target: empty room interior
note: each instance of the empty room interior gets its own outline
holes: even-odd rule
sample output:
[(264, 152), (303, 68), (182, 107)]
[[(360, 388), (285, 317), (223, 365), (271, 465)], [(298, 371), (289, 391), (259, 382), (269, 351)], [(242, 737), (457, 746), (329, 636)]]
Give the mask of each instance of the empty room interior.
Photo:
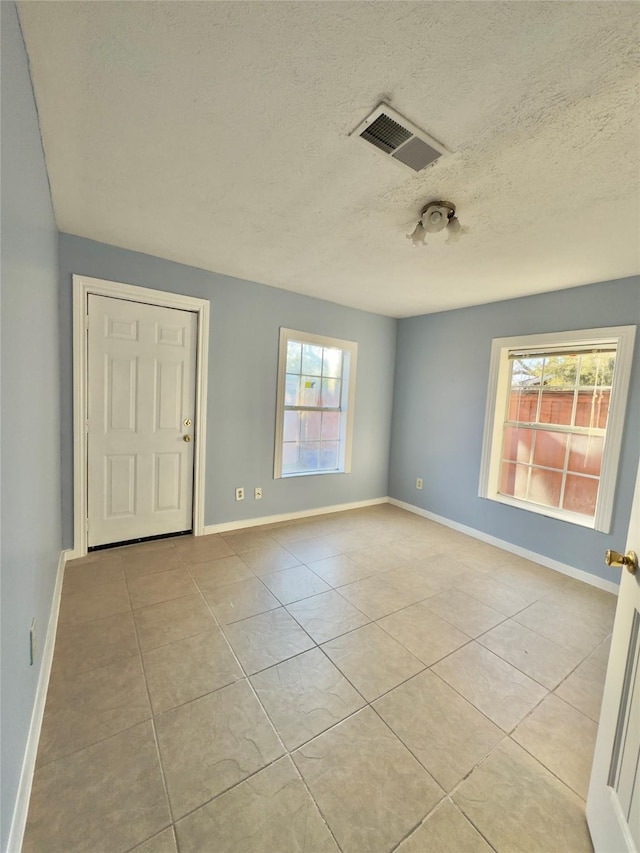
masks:
[(421, 2), (1, 0), (1, 853), (636, 853), (640, 848), (640, 342), (640, 5), (636, 2), (453, 2)]

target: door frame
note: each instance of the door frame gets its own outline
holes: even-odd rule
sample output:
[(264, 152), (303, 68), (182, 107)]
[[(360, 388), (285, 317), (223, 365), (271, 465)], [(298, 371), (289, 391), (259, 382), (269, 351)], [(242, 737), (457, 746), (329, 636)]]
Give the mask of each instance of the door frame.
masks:
[[(627, 606), (637, 595), (637, 574), (630, 574), (623, 568), (618, 600), (603, 694), (603, 698), (586, 805), (586, 815), (593, 844), (596, 851), (610, 850), (619, 842), (627, 846), (615, 849), (631, 851), (637, 849), (610, 778), (615, 754), (617, 766), (619, 745), (617, 739), (621, 709), (630, 709), (631, 700), (626, 704), (625, 686), (628, 682), (629, 675), (628, 670), (633, 632), (635, 605)], [(640, 509), (640, 464), (639, 460), (625, 549), (637, 549), (637, 534), (640, 530), (640, 525), (633, 525)]]
[(88, 502), (87, 475), (87, 389), (88, 375), (87, 352), (87, 307), (89, 294), (115, 298), (163, 307), (189, 311), (197, 315), (196, 368), (194, 432), (194, 461), (192, 527), (194, 536), (204, 535), (207, 391), (208, 385), (209, 300), (74, 274), (72, 278), (73, 294), (73, 473), (74, 531), (73, 558), (84, 557), (88, 553), (87, 536)]

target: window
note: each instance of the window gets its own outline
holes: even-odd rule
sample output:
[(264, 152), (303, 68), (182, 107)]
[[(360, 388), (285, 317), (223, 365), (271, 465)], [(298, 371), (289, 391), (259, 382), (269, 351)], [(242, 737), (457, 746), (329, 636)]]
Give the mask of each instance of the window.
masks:
[(493, 340), (480, 485), (480, 496), (602, 531), (609, 531), (635, 333), (635, 326), (630, 326)]
[(356, 343), (280, 328), (280, 341), (277, 400), (276, 438), (274, 478), (304, 475), (333, 473), (350, 471), (350, 464), (357, 347)]

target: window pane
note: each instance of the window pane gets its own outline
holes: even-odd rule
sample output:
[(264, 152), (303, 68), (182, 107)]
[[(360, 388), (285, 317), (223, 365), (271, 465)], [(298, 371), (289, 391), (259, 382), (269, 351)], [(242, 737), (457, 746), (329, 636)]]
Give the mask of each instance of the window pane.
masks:
[(512, 362), (511, 383), (511, 388), (539, 387), (542, 377), (544, 365), (544, 357), (514, 359)]
[(521, 429), (509, 427), (505, 427), (503, 446), (503, 458), (509, 460), (527, 463), (530, 462), (530, 457), (533, 434), (533, 430), (529, 429)]
[(282, 473), (294, 473), (298, 471), (298, 464), (299, 446), (297, 442), (286, 442), (283, 444), (282, 465)]
[(575, 425), (604, 429), (606, 428), (610, 399), (610, 389), (595, 389), (587, 391), (583, 390), (579, 392), (576, 412)]
[(581, 356), (580, 371), (580, 386), (595, 387), (612, 386), (613, 374), (615, 363), (615, 354), (610, 353), (594, 354), (586, 353)]
[(535, 435), (533, 462), (537, 465), (560, 469), (564, 469), (565, 455), (568, 437), (566, 434), (536, 430)]
[(528, 499), (537, 503), (555, 507), (559, 506), (560, 495), (562, 483), (562, 475), (560, 472), (550, 471), (544, 469), (532, 468), (529, 489)]
[(550, 389), (542, 388), (539, 421), (543, 423), (570, 425), (572, 416), (574, 394), (574, 390)]
[(501, 470), (500, 485), (499, 492), (505, 495), (523, 499), (526, 498), (529, 466), (515, 464), (503, 461)]
[(321, 447), (320, 466), (321, 470), (335, 470), (338, 466), (338, 462), (339, 442), (323, 442)]
[[(612, 510), (621, 424), (613, 422), (625, 405), (625, 395), (632, 359), (627, 347), (635, 328), (629, 326), (611, 330), (589, 329), (580, 331), (530, 335), (493, 340), (488, 398), (492, 407), (491, 417), (487, 417), (482, 456), (481, 496), (600, 530), (607, 527)], [(617, 428), (614, 435), (607, 432), (612, 424)], [(598, 489), (601, 478), (607, 488)], [(625, 342), (621, 350), (615, 339)], [(611, 396), (619, 393), (618, 402)]]
[(286, 411), (284, 414), (284, 421), (283, 438), (285, 442), (295, 442), (299, 440), (300, 434), (299, 420), (300, 416), (298, 412)]
[(321, 405), (328, 407), (340, 407), (341, 382), (339, 379), (322, 379), (322, 392)]
[(286, 374), (285, 391), (285, 405), (298, 405), (298, 398), (300, 379), (299, 375)]
[(286, 373), (301, 373), (301, 361), (302, 345), (300, 342), (292, 341), (288, 341), (287, 346), (287, 352)]
[(546, 388), (554, 388), (571, 390), (575, 387), (577, 372), (578, 361), (579, 357), (575, 355), (569, 355), (565, 356), (552, 356), (545, 358), (542, 385)]
[(321, 436), (324, 441), (329, 440), (338, 440), (340, 437), (340, 426), (341, 412), (324, 412), (322, 415), (322, 421)]
[[(281, 329), (280, 337), (279, 382), (284, 382), (282, 397), (277, 400), (277, 415), (280, 420), (277, 433), (282, 436), (280, 446), (276, 448), (276, 476), (342, 471), (345, 441), (350, 435), (352, 413), (347, 411), (349, 383), (355, 380), (355, 369), (344, 372), (357, 351), (357, 343), (339, 341), (310, 334)], [(282, 466), (277, 471), (277, 463), (282, 456)]]
[(343, 354), (342, 350), (334, 348), (324, 348), (323, 365), (323, 376), (341, 378), (342, 374), (342, 358)]
[(302, 373), (312, 376), (320, 376), (322, 372), (323, 354), (323, 347), (306, 344), (303, 344), (302, 359)]
[(320, 442), (310, 442), (306, 443), (301, 443), (299, 447), (299, 471), (315, 471), (319, 469)]
[(576, 415), (576, 425), (587, 426), (606, 429), (612, 380), (615, 363), (615, 354), (588, 354), (581, 355), (580, 366), (580, 390)]
[(582, 474), (589, 474), (599, 476), (601, 469), (604, 444), (604, 437), (600, 436), (572, 435), (570, 443), (570, 450), (568, 464), (568, 470), (574, 472)]
[(320, 406), (320, 390), (321, 382), (320, 378), (307, 375), (301, 376), (301, 385), (299, 401), (299, 405), (306, 406)]
[(539, 392), (538, 388), (533, 389), (512, 389), (510, 394), (508, 419), (512, 421), (526, 423), (532, 423), (536, 421)]
[(321, 436), (321, 412), (302, 412), (300, 415), (300, 429), (301, 427), (300, 438), (302, 442), (312, 442), (320, 440)]
[(569, 356), (553, 356), (545, 358), (542, 379), (542, 388), (539, 421), (543, 423), (570, 425), (572, 416), (576, 380), (579, 356), (571, 355)]
[(580, 513), (592, 517), (595, 515), (596, 503), (599, 481), (598, 479), (593, 479), (567, 474), (563, 504), (563, 508), (570, 511)]

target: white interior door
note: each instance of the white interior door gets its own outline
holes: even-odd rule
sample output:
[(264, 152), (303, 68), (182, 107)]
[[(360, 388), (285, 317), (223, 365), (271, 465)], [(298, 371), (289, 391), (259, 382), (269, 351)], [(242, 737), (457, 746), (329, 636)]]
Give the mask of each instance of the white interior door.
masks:
[[(587, 819), (596, 853), (636, 853), (640, 848), (640, 695), (640, 570), (632, 574), (625, 567), (622, 574), (599, 726), (587, 804)], [(626, 550), (640, 554), (640, 471), (639, 467)]]
[(88, 299), (88, 403), (87, 430), (88, 546), (93, 546), (188, 530), (192, 528), (193, 446), (197, 317), (192, 312), (89, 294)]

